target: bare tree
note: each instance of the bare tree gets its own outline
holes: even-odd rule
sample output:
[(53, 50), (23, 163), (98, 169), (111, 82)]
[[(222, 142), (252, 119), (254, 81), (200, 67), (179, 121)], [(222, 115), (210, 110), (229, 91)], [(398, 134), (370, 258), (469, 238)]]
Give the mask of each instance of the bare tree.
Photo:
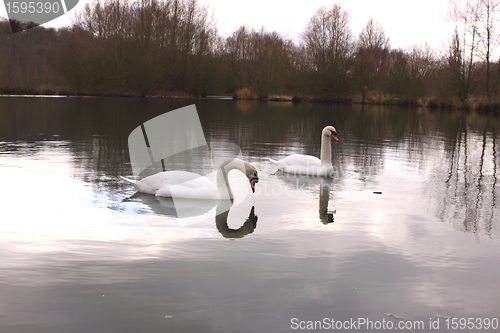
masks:
[(67, 45), (77, 44), (65, 49), (68, 63), (87, 64), (87, 71), (80, 71), (77, 76), (78, 66), (71, 74), (71, 66), (66, 66), (70, 78), (75, 82), (82, 82), (90, 92), (101, 93), (135, 94), (146, 95), (157, 92), (172, 91), (182, 91), (194, 94), (203, 94), (212, 83), (215, 71), (213, 67), (214, 46), (218, 37), (213, 20), (209, 15), (207, 7), (198, 4), (196, 0), (136, 0), (131, 2), (123, 0), (96, 0), (86, 6), (75, 18), (74, 29), (82, 38), (76, 41), (67, 40)]
[(484, 74), (485, 90), (488, 102), (490, 102), (493, 94), (496, 90), (499, 78), (497, 74), (495, 82), (492, 82), (493, 76), (493, 71), (492, 60), (493, 55), (500, 44), (498, 27), (497, 26), (500, 13), (500, 2), (497, 0), (478, 0), (478, 40), (480, 48), (477, 50), (480, 57), (485, 63), (485, 72)]
[(325, 97), (337, 99), (345, 97), (350, 90), (351, 74), (351, 61), (354, 48), (353, 37), (348, 20), (349, 16), (347, 11), (343, 10), (339, 4), (335, 4), (329, 9), (322, 7), (317, 10), (310, 20), (302, 37), (304, 42), (313, 66), (313, 74), (316, 84), (316, 91), (321, 95)]
[(400, 103), (410, 104), (417, 104), (418, 100), (426, 95), (427, 91), (427, 82), (432, 72), (434, 67), (432, 54), (429, 48), (423, 48), (413, 47), (408, 53), (401, 50), (392, 51), (390, 55), (389, 74), (389, 92), (400, 99)]
[(245, 87), (249, 84), (247, 84), (245, 65), (249, 56), (248, 54), (250, 30), (246, 26), (242, 26), (235, 31), (234, 31), (232, 35), (227, 38), (224, 43), (224, 50), (223, 54), (224, 62), (226, 65), (226, 92), (235, 92), (237, 89)]
[(453, 94), (459, 98), (462, 103), (466, 102), (469, 96), (475, 88), (476, 84), (473, 80), (473, 74), (476, 68), (478, 55), (479, 41), (479, 27), (480, 13), (478, 3), (474, 3), (473, 0), (468, 0), (463, 4), (457, 2), (451, 3), (451, 8), (450, 17), (455, 26), (451, 41), (447, 58), (448, 66), (448, 72), (450, 76), (449, 87)]
[(365, 102), (365, 98), (367, 91), (375, 89), (382, 89), (382, 85), (387, 69), (387, 62), (389, 51), (389, 38), (385, 36), (385, 33), (381, 25), (374, 23), (373, 19), (370, 19), (359, 35), (355, 56), (355, 63), (354, 68), (356, 89), (361, 93), (362, 102)]
[(269, 33), (261, 29), (260, 31), (251, 33), (250, 40), (248, 78), (250, 84), (259, 98), (266, 98), (271, 94), (283, 91), (285, 79), (288, 72), (290, 61), (290, 47), (291, 43), (283, 39), (275, 32)]
[[(35, 26), (31, 28), (32, 22), (21, 22), (13, 19), (7, 20), (0, 17), (0, 45), (2, 51), (0, 55), (0, 90), (4, 93), (48, 93), (57, 86), (61, 86), (58, 68), (58, 50), (60, 42), (60, 33), (52, 28), (45, 28), (41, 26)], [(18, 32), (14, 33), (11, 31), (13, 25), (19, 27)]]
[(293, 54), (293, 43), (283, 38), (275, 32), (266, 32), (263, 28), (259, 31), (251, 30), (243, 26), (226, 39), (226, 46), (227, 58), (230, 64), (230, 72), (237, 76), (232, 78), (233, 91), (238, 88), (248, 87), (252, 88), (252, 92), (260, 98), (266, 98), (270, 95), (285, 92), (291, 85), (288, 83), (293, 71), (292, 58)]

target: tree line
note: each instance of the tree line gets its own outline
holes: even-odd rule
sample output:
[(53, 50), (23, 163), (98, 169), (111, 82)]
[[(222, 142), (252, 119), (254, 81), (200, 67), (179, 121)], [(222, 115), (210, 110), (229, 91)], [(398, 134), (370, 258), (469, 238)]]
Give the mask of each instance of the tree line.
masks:
[(239, 98), (271, 98), (281, 96), (292, 96), (296, 99), (377, 103), (417, 104), (430, 106), (496, 109), (500, 107), (499, 87), (500, 83), (500, 32), (498, 24), (500, 17), (500, 0), (469, 0), (452, 2), (449, 16), (453, 30), (444, 50), (432, 50), (424, 45), (401, 50), (392, 48), (381, 23), (369, 20), (358, 36), (353, 35), (349, 25), (349, 13), (338, 4), (320, 8), (312, 15), (298, 43), (265, 29), (255, 30), (242, 25), (228, 37), (220, 36), (210, 9), (194, 0), (95, 0), (75, 15), (71, 26), (58, 29), (36, 27), (13, 34), (10, 26), (22, 24), (4, 19), (0, 20), (0, 92), (84, 94), (96, 95), (181, 96), (233, 95)]

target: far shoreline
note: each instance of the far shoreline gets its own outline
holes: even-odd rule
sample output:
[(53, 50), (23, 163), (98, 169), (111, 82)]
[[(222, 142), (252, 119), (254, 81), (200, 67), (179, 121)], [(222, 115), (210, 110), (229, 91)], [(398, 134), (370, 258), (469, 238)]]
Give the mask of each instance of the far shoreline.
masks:
[(268, 102), (298, 104), (302, 103), (323, 104), (344, 104), (374, 106), (394, 106), (406, 108), (424, 108), (434, 110), (439, 110), (450, 111), (457, 110), (469, 112), (474, 111), (482, 113), (488, 113), (496, 115), (500, 115), (500, 105), (493, 103), (490, 105), (473, 105), (459, 106), (448, 103), (445, 104), (437, 103), (433, 97), (423, 99), (425, 103), (402, 101), (392, 99), (387, 101), (364, 101), (352, 99), (346, 99), (338, 100), (326, 98), (310, 97), (300, 98), (290, 95), (286, 98), (281, 98), (275, 95), (267, 98), (239, 98), (234, 95), (221, 95), (191, 96), (186, 94), (174, 95), (146, 95), (120, 94), (62, 94), (56, 93), (52, 94), (42, 93), (22, 93), (18, 94), (14, 93), (4, 94), (0, 93), (0, 97), (38, 98), (140, 98), (173, 99), (200, 100), (206, 99), (219, 100), (229, 100), (255, 102)]

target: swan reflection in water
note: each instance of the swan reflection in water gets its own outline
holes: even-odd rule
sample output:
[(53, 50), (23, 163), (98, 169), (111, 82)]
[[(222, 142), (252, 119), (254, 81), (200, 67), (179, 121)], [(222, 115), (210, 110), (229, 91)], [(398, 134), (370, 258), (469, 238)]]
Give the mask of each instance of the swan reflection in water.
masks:
[(329, 211), (328, 208), (331, 185), (333, 179), (329, 178), (330, 179), (326, 178), (321, 180), (320, 184), (319, 203), (319, 218), (323, 224), (334, 223), (334, 215), (336, 210)]
[(322, 223), (326, 225), (334, 222), (334, 215), (336, 211), (328, 208), (329, 205), (331, 186), (333, 182), (333, 178), (329, 177), (320, 177), (298, 176), (280, 171), (278, 171), (273, 176), (282, 181), (284, 185), (297, 191), (292, 196), (305, 195), (309, 195), (317, 193), (315, 188), (319, 188), (319, 218)]
[[(222, 234), (224, 238), (242, 238), (247, 235), (252, 233), (256, 229), (258, 217), (255, 213), (255, 209), (253, 205), (248, 217), (240, 228), (236, 229), (229, 228), (228, 224), (228, 220), (229, 210), (221, 210), (218, 206), (217, 211), (218, 211), (215, 220), (218, 231)], [(220, 214), (219, 211), (223, 211)]]
[[(228, 217), (232, 204), (232, 200), (216, 200), (194, 199), (181, 199), (183, 198), (174, 199), (167, 197), (159, 197), (137, 192), (129, 198), (123, 200), (123, 202), (140, 202), (149, 207), (154, 214), (168, 216), (176, 218), (186, 218), (200, 216), (207, 213), (215, 207), (217, 207), (215, 221), (217, 230), (221, 233), (224, 238), (241, 238), (249, 234), (253, 233), (256, 228), (258, 218), (255, 212), (255, 208), (253, 205), (248, 216), (239, 229), (233, 229), (228, 226)], [(182, 213), (182, 217), (179, 217), (178, 211)]]

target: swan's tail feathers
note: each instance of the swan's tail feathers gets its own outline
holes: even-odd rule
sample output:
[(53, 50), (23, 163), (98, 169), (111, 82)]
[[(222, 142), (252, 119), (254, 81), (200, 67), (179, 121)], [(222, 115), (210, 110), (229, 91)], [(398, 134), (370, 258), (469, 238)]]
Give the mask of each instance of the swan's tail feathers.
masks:
[(278, 161), (274, 160), (270, 158), (268, 158), (268, 160), (276, 165), (277, 165)]
[(136, 190), (137, 191), (143, 193), (157, 195), (158, 189), (152, 188), (152, 187), (148, 185), (143, 183), (144, 182), (132, 180), (125, 177), (120, 176), (121, 179), (124, 180), (132, 185)]
[(140, 187), (135, 180), (132, 180), (122, 176), (118, 176), (123, 180), (124, 180), (132, 185), (136, 190), (140, 192), (144, 192)]
[(122, 176), (119, 176), (121, 179), (126, 181), (130, 183), (131, 184), (135, 185), (136, 183), (136, 181), (134, 180), (132, 180)]
[(281, 168), (279, 164), (278, 165), (279, 161), (274, 160), (270, 158), (267, 159), (274, 164), (277, 168), (277, 170), (272, 173), (269, 173), (273, 175), (276, 174), (279, 170), (280, 172)]

